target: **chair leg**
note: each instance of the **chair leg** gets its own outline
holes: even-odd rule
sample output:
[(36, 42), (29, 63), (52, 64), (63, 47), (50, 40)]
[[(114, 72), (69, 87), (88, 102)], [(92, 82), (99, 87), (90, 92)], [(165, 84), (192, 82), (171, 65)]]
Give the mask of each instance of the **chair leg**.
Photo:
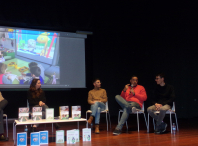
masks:
[(148, 134), (149, 132), (149, 112), (148, 114), (148, 120), (147, 129)]
[(108, 130), (108, 121), (107, 114), (107, 110), (106, 112), (106, 118), (107, 128), (107, 132)]
[(52, 124), (52, 134), (53, 132), (53, 122)]
[(175, 118), (177, 127), (177, 131), (179, 131), (177, 119), (176, 112), (175, 114)]
[(146, 119), (145, 114), (146, 113), (142, 113), (144, 114), (145, 124), (146, 122), (146, 128), (148, 128)]
[[(88, 120), (87, 117), (87, 111), (86, 114), (86, 120)], [(86, 123), (87, 125), (87, 129), (88, 127), (88, 122)]]
[(128, 131), (128, 125), (126, 120), (126, 125)]
[(6, 126), (7, 138), (8, 136), (8, 125), (7, 114), (6, 116)]
[(111, 131), (111, 122), (110, 117), (110, 113), (108, 111), (109, 116), (110, 128)]
[(153, 117), (153, 121), (154, 129), (155, 131), (155, 122)]
[(170, 122), (171, 132), (172, 134), (172, 120), (171, 111), (170, 113)]
[(138, 117), (139, 114), (137, 110), (137, 121), (138, 131), (139, 133), (139, 115)]
[(120, 112), (119, 110), (118, 117), (118, 124), (120, 120)]

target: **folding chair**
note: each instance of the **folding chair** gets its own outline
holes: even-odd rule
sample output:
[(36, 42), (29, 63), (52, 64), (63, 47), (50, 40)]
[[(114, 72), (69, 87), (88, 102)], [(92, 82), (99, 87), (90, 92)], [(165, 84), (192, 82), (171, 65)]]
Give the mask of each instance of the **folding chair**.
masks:
[[(144, 111), (144, 102), (143, 104), (141, 110), (137, 109), (136, 110), (135, 112), (131, 112), (130, 114), (137, 114), (137, 121), (138, 131), (139, 133), (139, 115), (138, 117), (139, 114), (143, 114), (144, 116), (145, 121), (146, 125), (147, 128), (147, 123)], [(118, 124), (120, 120), (120, 113), (124, 111), (120, 109), (119, 111), (118, 118)], [(128, 131), (128, 125), (126, 120), (126, 125)]]
[[(106, 103), (106, 109), (105, 110), (100, 112), (101, 113), (106, 113), (106, 118), (107, 128), (107, 132), (108, 130), (108, 122), (107, 113), (109, 116), (110, 128), (111, 130), (111, 126), (110, 115), (108, 107), (108, 100)], [(86, 113), (86, 118), (88, 121), (87, 117), (87, 113), (90, 113), (91, 115), (92, 111), (91, 110), (87, 110)], [(87, 122), (87, 126), (88, 128), (88, 124)]]
[[(170, 114), (170, 122), (171, 132), (172, 134), (172, 116), (171, 115), (174, 114), (175, 114), (176, 125), (177, 127), (177, 131), (179, 131), (178, 125), (177, 118), (175, 110), (175, 102), (173, 102), (173, 104), (172, 109), (166, 111), (166, 114)], [(148, 115), (148, 123), (147, 132), (149, 132), (149, 112)], [(155, 131), (155, 122), (153, 117), (153, 121), (154, 129)], [(160, 112), (161, 111), (156, 111), (153, 113), (159, 114)]]

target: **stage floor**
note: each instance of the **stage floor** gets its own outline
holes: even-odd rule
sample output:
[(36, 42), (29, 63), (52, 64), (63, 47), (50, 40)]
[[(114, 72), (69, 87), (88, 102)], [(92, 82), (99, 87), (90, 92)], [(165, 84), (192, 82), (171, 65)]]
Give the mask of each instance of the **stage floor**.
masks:
[[(151, 119), (150, 122), (150, 133), (147, 133), (147, 132), (144, 120), (141, 116), (140, 119), (140, 132), (137, 131), (136, 118), (135, 116), (130, 116), (129, 120), (128, 121), (129, 130), (127, 132), (126, 126), (124, 126), (122, 131), (123, 133), (115, 137), (112, 133), (117, 123), (117, 118), (111, 118), (112, 122), (112, 126), (111, 130), (107, 132), (105, 120), (105, 117), (102, 117), (100, 127), (100, 134), (95, 134), (93, 128), (92, 133), (92, 141), (90, 142), (84, 142), (82, 141), (82, 137), (80, 138), (80, 142), (72, 145), (94, 146), (115, 146), (113, 145), (120, 146), (125, 146), (129, 145), (140, 146), (150, 146), (148, 145), (157, 146), (181, 146), (198, 145), (198, 138), (197, 140), (198, 134), (198, 120), (197, 118), (189, 119), (178, 119), (179, 127), (179, 132), (176, 132), (176, 134), (171, 134), (169, 125), (168, 123), (167, 131), (163, 134), (158, 135), (153, 133), (153, 127)], [(66, 140), (64, 144), (56, 144), (55, 141), (55, 128), (53, 133), (52, 134), (51, 124), (47, 124), (45, 129), (49, 131), (49, 146), (60, 146), (67, 145)], [(0, 142), (0, 145), (3, 146), (14, 145), (12, 129), (12, 123), (10, 123), (9, 126), (9, 141), (5, 142)], [(76, 129), (77, 127), (77, 123), (61, 123), (61, 129), (59, 130), (67, 130)], [(24, 126), (17, 126), (17, 132), (23, 132), (24, 130)], [(80, 122), (80, 129), (81, 133), (79, 134), (83, 134), (82, 133), (81, 129), (86, 127), (85, 123), (84, 122)], [(44, 125), (39, 125), (38, 130), (40, 131), (44, 130)], [(169, 118), (166, 118), (164, 122), (169, 123)], [(28, 136), (28, 145), (30, 145), (29, 138)]]

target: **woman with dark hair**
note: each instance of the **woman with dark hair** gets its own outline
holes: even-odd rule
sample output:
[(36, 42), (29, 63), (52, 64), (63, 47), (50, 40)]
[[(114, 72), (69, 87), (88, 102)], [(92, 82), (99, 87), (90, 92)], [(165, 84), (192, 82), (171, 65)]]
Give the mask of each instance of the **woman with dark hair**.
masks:
[[(47, 108), (49, 107), (45, 104), (46, 102), (45, 92), (41, 89), (41, 83), (39, 79), (33, 79), (30, 86), (28, 93), (28, 97), (27, 97), (28, 99), (30, 111), (32, 110), (32, 107), (42, 107), (42, 119), (45, 119), (45, 114), (46, 108)], [(38, 125), (33, 125), (32, 131), (36, 131), (35, 130)], [(61, 127), (57, 124), (55, 124), (55, 128), (58, 129)]]

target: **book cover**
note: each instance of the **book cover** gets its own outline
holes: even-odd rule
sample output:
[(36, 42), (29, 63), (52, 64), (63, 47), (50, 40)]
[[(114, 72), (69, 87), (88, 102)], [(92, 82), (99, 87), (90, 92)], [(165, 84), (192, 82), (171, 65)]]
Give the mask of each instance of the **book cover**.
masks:
[(84, 128), (83, 130), (82, 128), (83, 137), (83, 141), (91, 141), (91, 128)]
[(40, 131), (40, 145), (44, 144), (48, 144), (49, 143), (48, 140), (48, 131)]
[(59, 109), (59, 115), (61, 120), (69, 119), (69, 106), (60, 106)]
[(72, 119), (81, 119), (81, 106), (72, 106)]
[(46, 109), (46, 120), (53, 120), (54, 118), (54, 108), (50, 108)]
[(42, 120), (42, 107), (33, 107), (32, 110), (32, 120), (34, 121), (38, 120)]
[(80, 134), (79, 129), (74, 129), (75, 134), (74, 132), (76, 142), (79, 142), (80, 140)]
[(27, 133), (25, 132), (21, 132), (23, 133), (17, 133), (17, 146), (27, 146)]
[(19, 108), (18, 116), (18, 120), (21, 122), (23, 122), (29, 120), (29, 108), (25, 107), (23, 108)]
[(34, 132), (30, 134), (30, 146), (40, 146), (40, 132)]
[(56, 132), (56, 143), (64, 143), (64, 130), (59, 130), (57, 131)]
[(75, 130), (67, 130), (67, 144), (75, 144), (76, 143)]

